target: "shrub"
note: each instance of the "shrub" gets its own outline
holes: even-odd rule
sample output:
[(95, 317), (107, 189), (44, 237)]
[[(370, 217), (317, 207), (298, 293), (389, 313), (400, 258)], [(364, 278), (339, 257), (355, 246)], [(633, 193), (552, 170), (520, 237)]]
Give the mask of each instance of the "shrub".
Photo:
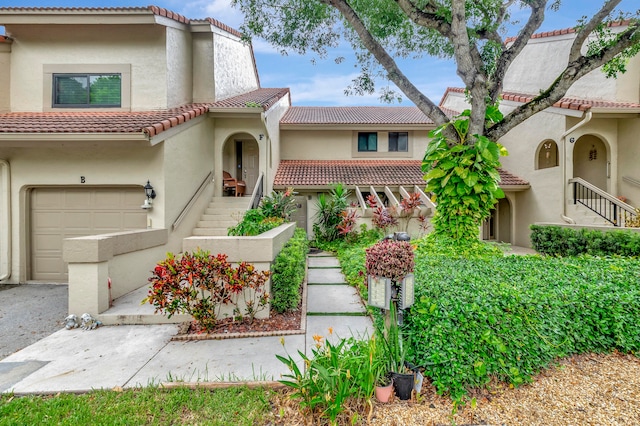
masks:
[(309, 249), (309, 245), (305, 231), (300, 228), (296, 228), (294, 235), (287, 243), (275, 259), (272, 269), (272, 295), (271, 308), (280, 313), (297, 309), (300, 301), (300, 288), (304, 280), (306, 269), (306, 256)]
[[(164, 261), (157, 264), (149, 280), (152, 285), (148, 295), (141, 303), (149, 303), (155, 306), (155, 312), (167, 314), (169, 318), (175, 314), (185, 313), (191, 315), (201, 328), (211, 331), (215, 325), (223, 305), (233, 305), (236, 318), (241, 320), (246, 315), (251, 323), (256, 313), (267, 307), (268, 295), (264, 291), (264, 286), (269, 276), (269, 271), (259, 272), (250, 264), (243, 262), (235, 268), (228, 262), (225, 254), (212, 255), (205, 251), (199, 250), (193, 253), (186, 252), (178, 258), (170, 252)], [(245, 302), (245, 306), (241, 306), (241, 298)]]
[(281, 218), (287, 221), (289, 220), (291, 215), (295, 212), (296, 206), (293, 188), (287, 188), (285, 192), (279, 191), (274, 191), (269, 195), (262, 198), (259, 208), (261, 210), (265, 217), (274, 217)]
[(640, 273), (640, 262), (636, 259), (580, 257), (576, 258), (555, 258), (535, 256), (485, 256), (472, 259), (432, 254), (419, 244), (416, 253), (416, 303), (406, 317), (403, 333), (408, 339), (409, 361), (425, 368), (425, 375), (429, 376), (440, 393), (449, 393), (455, 398), (461, 397), (468, 387), (485, 386), (492, 376), (515, 385), (530, 381), (531, 377), (555, 359), (577, 353), (610, 351), (615, 349), (626, 352), (640, 351), (640, 288), (637, 277)]
[(342, 213), (348, 207), (348, 198), (350, 193), (343, 184), (335, 184), (328, 197), (323, 193), (319, 194), (316, 206), (317, 210), (316, 217), (316, 221), (313, 225), (313, 228), (316, 240), (330, 242), (339, 239), (340, 235), (338, 227), (343, 220)]
[(635, 256), (640, 256), (640, 234), (631, 231), (619, 230), (606, 232), (597, 230), (581, 229), (575, 229), (567, 227), (544, 225), (531, 225), (531, 240), (533, 248), (540, 253), (555, 256), (574, 256), (582, 254), (588, 254), (602, 256), (610, 255)]
[(228, 228), (228, 236), (254, 236), (268, 231), (282, 225), (285, 221), (285, 219), (276, 217), (268, 217), (259, 209), (252, 209), (245, 212), (241, 221), (236, 226)]
[(366, 250), (366, 270), (368, 275), (390, 278), (396, 282), (400, 281), (409, 273), (413, 272), (414, 268), (414, 254), (410, 243), (406, 241), (398, 241), (386, 239), (375, 244)]

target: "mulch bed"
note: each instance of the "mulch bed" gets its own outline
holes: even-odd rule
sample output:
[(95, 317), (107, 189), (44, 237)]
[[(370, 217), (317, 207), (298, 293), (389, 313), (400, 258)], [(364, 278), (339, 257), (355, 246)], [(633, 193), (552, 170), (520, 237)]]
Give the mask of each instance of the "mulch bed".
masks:
[(179, 331), (176, 337), (180, 340), (218, 339), (256, 335), (268, 335), (291, 334), (296, 331), (303, 332), (304, 328), (301, 322), (303, 310), (299, 309), (295, 311), (283, 313), (271, 312), (269, 318), (261, 319), (255, 319), (251, 324), (247, 321), (235, 321), (231, 318), (226, 318), (218, 321), (216, 326), (212, 331), (208, 332), (204, 330), (194, 321), (181, 324)]

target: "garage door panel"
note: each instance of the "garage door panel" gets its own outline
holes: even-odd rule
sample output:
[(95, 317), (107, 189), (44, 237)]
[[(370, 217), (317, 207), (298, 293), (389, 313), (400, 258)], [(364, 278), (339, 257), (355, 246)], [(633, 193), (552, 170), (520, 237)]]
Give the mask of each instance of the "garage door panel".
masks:
[(83, 191), (79, 190), (66, 190), (64, 198), (64, 208), (67, 210), (74, 209), (78, 209), (83, 210), (92, 207), (92, 197), (91, 193), (87, 193)]
[(63, 216), (62, 212), (50, 211), (42, 211), (33, 214), (32, 218), (35, 228), (43, 230), (46, 229), (59, 229), (63, 222)]
[(140, 208), (144, 196), (140, 188), (36, 188), (31, 191), (31, 274), (30, 279), (42, 281), (61, 282), (67, 281), (67, 266), (62, 260), (63, 239), (68, 238), (146, 228), (147, 212)]

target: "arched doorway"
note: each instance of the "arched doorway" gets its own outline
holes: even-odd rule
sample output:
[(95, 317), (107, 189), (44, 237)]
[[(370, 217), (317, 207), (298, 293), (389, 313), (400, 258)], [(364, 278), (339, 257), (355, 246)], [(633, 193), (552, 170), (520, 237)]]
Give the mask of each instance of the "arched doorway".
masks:
[(247, 134), (238, 134), (229, 138), (225, 144), (223, 150), (223, 170), (227, 172), (235, 179), (244, 181), (246, 184), (246, 194), (250, 195), (253, 191), (259, 176), (260, 171), (259, 164), (259, 147), (257, 142), (254, 138)]
[(608, 155), (606, 147), (602, 140), (593, 135), (585, 135), (576, 140), (573, 152), (573, 176), (581, 178), (590, 183), (605, 191), (608, 191), (607, 178), (607, 167)]
[(484, 221), (482, 228), (482, 240), (495, 241), (506, 243), (511, 243), (511, 205), (509, 200), (506, 197), (499, 200), (494, 209), (492, 209), (490, 217)]

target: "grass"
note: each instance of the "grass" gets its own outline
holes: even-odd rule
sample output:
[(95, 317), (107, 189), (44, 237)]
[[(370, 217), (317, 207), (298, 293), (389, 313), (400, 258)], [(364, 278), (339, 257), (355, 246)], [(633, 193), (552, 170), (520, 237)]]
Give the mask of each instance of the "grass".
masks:
[(216, 425), (243, 425), (266, 424), (271, 422), (271, 400), (275, 392), (264, 388), (251, 389), (244, 387), (211, 390), (201, 389), (182, 389), (165, 390), (154, 387), (126, 390), (119, 392), (101, 390), (79, 395), (69, 394), (60, 394), (53, 396), (35, 396), (17, 397), (10, 395), (0, 395), (0, 426), (36, 424), (41, 425), (76, 425), (81, 424), (104, 425), (133, 425), (199, 424)]

